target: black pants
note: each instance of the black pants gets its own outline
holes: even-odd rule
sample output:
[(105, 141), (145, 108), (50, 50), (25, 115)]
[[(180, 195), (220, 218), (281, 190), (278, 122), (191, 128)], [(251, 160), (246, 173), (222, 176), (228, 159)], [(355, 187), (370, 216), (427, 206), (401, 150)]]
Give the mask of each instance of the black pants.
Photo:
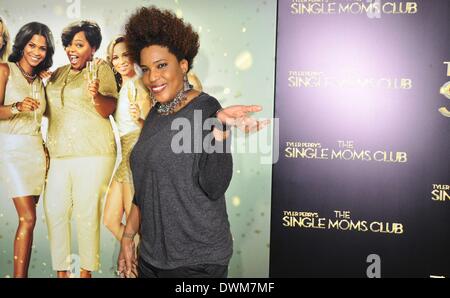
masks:
[(228, 266), (213, 264), (204, 264), (180, 267), (173, 269), (161, 269), (157, 268), (146, 262), (140, 257), (138, 264), (138, 277), (141, 278), (227, 278), (228, 272)]

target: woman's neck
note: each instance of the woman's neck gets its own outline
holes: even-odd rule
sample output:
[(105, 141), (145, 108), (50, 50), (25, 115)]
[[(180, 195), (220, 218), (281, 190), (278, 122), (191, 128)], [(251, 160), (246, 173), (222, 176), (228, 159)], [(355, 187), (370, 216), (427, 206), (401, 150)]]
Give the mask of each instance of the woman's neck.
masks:
[(29, 75), (33, 75), (34, 73), (34, 68), (26, 62), (24, 58), (21, 58), (18, 63), (19, 65), (22, 69), (25, 72)]
[(81, 68), (83, 69), (74, 68), (71, 64), (70, 67), (70, 71), (76, 73), (80, 72), (86, 67)]
[(134, 71), (130, 72), (130, 73), (126, 75), (123, 75), (121, 76), (122, 80), (122, 84), (124, 84), (128, 81), (136, 76), (136, 72)]
[(174, 113), (176, 113), (183, 109), (186, 106), (192, 101), (200, 95), (200, 92), (196, 90), (192, 89), (186, 93), (186, 99), (180, 103), (181, 104), (174, 109)]

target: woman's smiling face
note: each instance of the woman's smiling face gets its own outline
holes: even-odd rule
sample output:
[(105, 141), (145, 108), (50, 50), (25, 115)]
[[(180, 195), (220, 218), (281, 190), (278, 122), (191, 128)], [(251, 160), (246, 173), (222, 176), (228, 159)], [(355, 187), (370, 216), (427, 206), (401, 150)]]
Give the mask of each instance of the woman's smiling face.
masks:
[(111, 62), (114, 68), (121, 76), (125, 76), (129, 77), (134, 76), (135, 73), (134, 68), (134, 63), (131, 58), (130, 54), (126, 46), (126, 42), (119, 42), (114, 46), (113, 53), (111, 58)]
[(21, 60), (33, 68), (37, 67), (45, 59), (47, 52), (47, 44), (45, 36), (35, 34), (25, 46), (23, 50), (23, 55)]
[(184, 77), (188, 70), (188, 63), (185, 59), (178, 61), (177, 57), (168, 50), (168, 48), (157, 45), (153, 45), (143, 48), (140, 54), (141, 66), (143, 73), (143, 81), (146, 86), (154, 96), (159, 103), (166, 103), (172, 101), (178, 93), (183, 89)]
[(80, 31), (74, 35), (73, 39), (65, 49), (66, 53), (71, 65), (73, 70), (81, 70), (85, 67), (87, 62), (91, 61), (96, 49), (91, 47), (91, 46), (86, 38), (84, 31)]

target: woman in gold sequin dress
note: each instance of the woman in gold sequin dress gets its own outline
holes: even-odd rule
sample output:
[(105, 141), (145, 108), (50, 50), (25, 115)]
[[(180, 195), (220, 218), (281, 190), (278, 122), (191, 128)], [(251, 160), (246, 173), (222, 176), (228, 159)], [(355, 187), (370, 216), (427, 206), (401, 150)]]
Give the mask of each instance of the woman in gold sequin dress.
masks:
[(145, 119), (151, 107), (151, 99), (148, 91), (142, 83), (138, 67), (131, 58), (125, 42), (125, 36), (117, 36), (109, 45), (107, 51), (107, 59), (114, 71), (119, 92), (117, 108), (114, 114), (114, 118), (119, 132), (121, 147), (121, 161), (111, 183), (106, 200), (103, 221), (105, 225), (111, 232), (117, 240), (121, 240), (124, 227), (122, 221), (124, 214), (127, 217), (131, 208), (134, 191), (133, 187), (131, 170), (129, 164), (129, 155), (138, 138)]
[(9, 58), (9, 62), (0, 64), (0, 199), (12, 198), (19, 218), (19, 223), (14, 242), (14, 277), (27, 277), (33, 239), (33, 232), (36, 221), (36, 204), (44, 186), (46, 163), (40, 125), (46, 106), (44, 87), (41, 80), (37, 74), (52, 66), (52, 58), (54, 51), (53, 37), (48, 27), (40, 23), (35, 22), (24, 25), (15, 38), (13, 51)]

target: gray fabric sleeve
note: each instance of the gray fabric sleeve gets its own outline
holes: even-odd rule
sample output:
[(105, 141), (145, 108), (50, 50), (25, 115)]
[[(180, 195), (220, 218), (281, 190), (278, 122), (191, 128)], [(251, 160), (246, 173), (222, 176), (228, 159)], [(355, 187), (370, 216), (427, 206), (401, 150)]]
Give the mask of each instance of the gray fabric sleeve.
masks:
[[(231, 181), (233, 172), (233, 164), (231, 152), (231, 135), (226, 141), (222, 142), (212, 139), (209, 148), (204, 148), (205, 151), (201, 155), (199, 163), (199, 184), (201, 188), (211, 200), (216, 200), (223, 197)], [(221, 107), (217, 100), (213, 98), (211, 98), (203, 111), (204, 118), (202, 119), (215, 118), (215, 114)], [(221, 126), (220, 122), (216, 119), (213, 119), (214, 126)], [(205, 140), (205, 135), (211, 134), (211, 131), (204, 131), (203, 135)]]
[[(223, 151), (223, 153), (216, 152), (210, 153), (202, 153), (200, 160), (199, 185), (211, 200), (216, 200), (223, 197), (231, 181), (233, 172), (233, 162), (231, 153), (225, 153), (228, 151)], [(226, 147), (231, 142), (221, 142), (215, 141), (216, 146)]]

